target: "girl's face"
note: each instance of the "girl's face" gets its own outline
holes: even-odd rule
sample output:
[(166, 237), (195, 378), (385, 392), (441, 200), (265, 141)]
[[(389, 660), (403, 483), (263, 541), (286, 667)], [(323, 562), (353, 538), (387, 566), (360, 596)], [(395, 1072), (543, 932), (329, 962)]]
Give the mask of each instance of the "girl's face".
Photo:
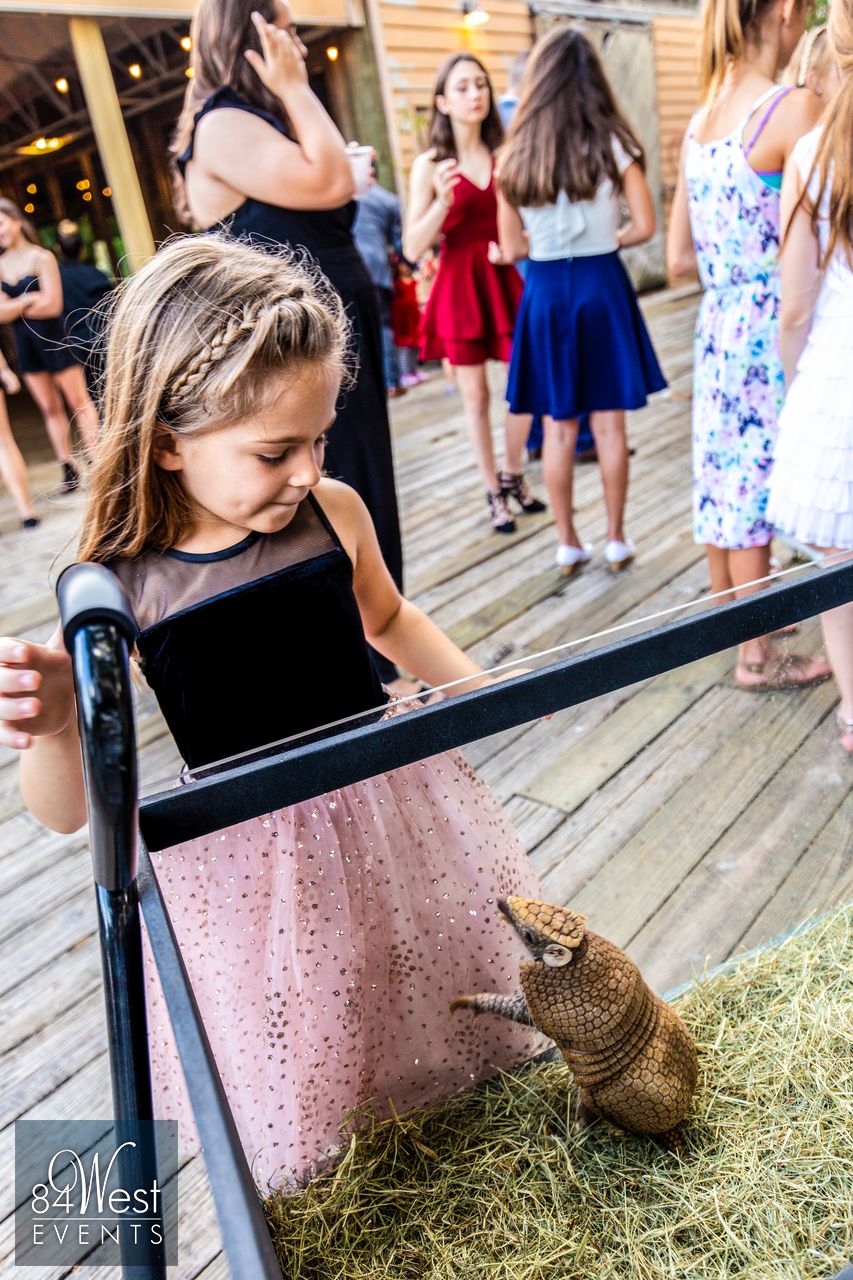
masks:
[(489, 114), (491, 103), (488, 77), (475, 62), (463, 60), (453, 66), (446, 79), (444, 93), (436, 96), (437, 109), (452, 120), (462, 123), (481, 124)]
[(21, 223), (4, 212), (0, 212), (0, 249), (5, 250), (12, 248), (16, 246), (21, 236)]
[(297, 507), (321, 478), (326, 432), (334, 420), (340, 378), (321, 365), (281, 379), (280, 389), (269, 398), (267, 408), (240, 421), (189, 437), (165, 433), (155, 451), (155, 463), (163, 469), (177, 472), (183, 489), (191, 504), (196, 519), (190, 532), (194, 550), (220, 550), (241, 540), (249, 532), (272, 533), (283, 529), (295, 515)]

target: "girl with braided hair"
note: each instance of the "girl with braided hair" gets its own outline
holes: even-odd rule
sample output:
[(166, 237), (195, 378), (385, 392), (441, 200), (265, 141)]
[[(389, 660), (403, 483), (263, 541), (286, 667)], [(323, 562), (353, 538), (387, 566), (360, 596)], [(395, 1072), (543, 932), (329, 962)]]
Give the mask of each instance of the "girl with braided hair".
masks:
[[(80, 560), (105, 563), (125, 585), (138, 620), (138, 660), (191, 771), (352, 715), (369, 720), (402, 713), (377, 682), (365, 640), (433, 685), (460, 679), (459, 691), (479, 687), (487, 678), (421, 611), (401, 597), (382, 559), (369, 514), (354, 491), (322, 474), (324, 443), (346, 368), (347, 331), (342, 304), (321, 277), (281, 256), (271, 272), (269, 256), (226, 238), (194, 237), (170, 243), (121, 289), (109, 324), (102, 442), (91, 475)], [(527, 1059), (539, 1044), (532, 1031), (499, 1021), (450, 1031), (446, 1011), (457, 989), (505, 990), (517, 965), (510, 940), (495, 924), (494, 900), (511, 890), (537, 897), (536, 878), (516, 837), (486, 789), (456, 753), (448, 753), (166, 850), (154, 862), (246, 1153), (260, 1184), (289, 1184), (331, 1158), (346, 1113), (370, 1103), (380, 1115), (426, 1104)], [(87, 820), (69, 659), (58, 634), (48, 646), (0, 639), (0, 743), (22, 751), (23, 796), (36, 817), (54, 830), (72, 831)], [(189, 1122), (162, 998), (151, 976), (149, 1009), (152, 1058), (159, 1073), (160, 1112)], [(311, 682), (318, 660), (337, 680)]]

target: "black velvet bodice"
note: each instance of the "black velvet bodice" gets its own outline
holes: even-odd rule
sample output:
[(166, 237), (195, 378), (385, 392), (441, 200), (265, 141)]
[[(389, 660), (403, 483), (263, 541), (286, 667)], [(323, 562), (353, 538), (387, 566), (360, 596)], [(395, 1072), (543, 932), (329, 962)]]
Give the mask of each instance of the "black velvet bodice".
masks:
[(176, 552), (154, 552), (110, 566), (127, 588), (140, 628), (137, 641), (142, 670), (159, 704), (184, 760), (192, 770), (341, 719), (370, 712), (381, 716), (386, 697), (371, 662), (353, 589), (352, 564), (315, 499), (309, 495), (288, 527), (276, 535), (252, 534), (227, 550), (205, 555)]

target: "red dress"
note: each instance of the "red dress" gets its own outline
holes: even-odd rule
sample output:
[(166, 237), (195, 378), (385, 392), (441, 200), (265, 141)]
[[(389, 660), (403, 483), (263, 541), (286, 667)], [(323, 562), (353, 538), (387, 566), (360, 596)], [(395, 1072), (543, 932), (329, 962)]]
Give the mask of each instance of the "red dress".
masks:
[(421, 311), (418, 296), (418, 282), (414, 279), (396, 279), (394, 283), (394, 295), (391, 311), (391, 324), (396, 346), (406, 348), (418, 347), (420, 342), (420, 329)]
[(492, 265), (488, 259), (488, 243), (497, 241), (497, 200), (493, 176), (486, 189), (480, 188), (462, 174), (454, 189), (454, 201), (445, 220), (437, 275), (424, 312), (420, 356), (425, 360), (447, 357), (452, 365), (480, 365), (488, 359), (509, 360), (516, 313), (523, 289), (521, 277), (513, 265)]

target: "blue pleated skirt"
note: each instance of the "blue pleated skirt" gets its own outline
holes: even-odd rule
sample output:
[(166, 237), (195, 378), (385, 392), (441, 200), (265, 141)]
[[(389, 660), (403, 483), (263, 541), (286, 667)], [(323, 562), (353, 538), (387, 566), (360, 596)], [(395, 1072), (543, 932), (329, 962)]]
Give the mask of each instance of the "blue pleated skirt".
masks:
[(609, 254), (548, 261), (528, 261), (524, 292), (516, 322), (507, 392), (511, 412), (545, 414), (562, 421), (592, 411), (642, 408), (649, 394), (665, 389), (666, 384), (645, 325), (632, 284), (617, 251)]

